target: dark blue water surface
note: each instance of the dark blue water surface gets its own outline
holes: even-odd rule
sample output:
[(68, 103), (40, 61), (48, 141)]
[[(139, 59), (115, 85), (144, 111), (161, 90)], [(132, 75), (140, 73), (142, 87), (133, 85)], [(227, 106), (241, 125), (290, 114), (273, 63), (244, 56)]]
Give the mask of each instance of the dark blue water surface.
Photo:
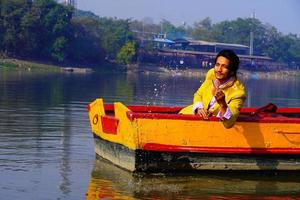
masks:
[[(100, 73), (79, 74), (71, 73), (38, 73), (22, 71), (8, 72), (0, 69), (0, 199), (129, 199), (209, 199), (214, 198), (227, 199), (238, 198), (242, 199), (268, 197), (295, 197), (300, 195), (300, 176), (298, 171), (288, 176), (277, 174), (214, 173), (200, 172), (196, 174), (157, 174), (142, 176), (133, 176), (129, 173), (100, 160), (95, 159), (93, 140), (86, 110), (87, 104), (96, 98), (101, 97), (108, 103), (120, 101), (126, 104), (175, 105), (186, 105), (191, 103), (193, 94), (200, 84), (204, 77), (193, 74), (185, 75), (181, 73), (171, 72), (156, 73), (152, 72), (140, 72), (118, 73), (111, 71)], [(286, 77), (277, 79), (243, 79), (247, 87), (247, 107), (262, 106), (270, 102), (274, 103), (281, 107), (300, 107), (300, 78)]]

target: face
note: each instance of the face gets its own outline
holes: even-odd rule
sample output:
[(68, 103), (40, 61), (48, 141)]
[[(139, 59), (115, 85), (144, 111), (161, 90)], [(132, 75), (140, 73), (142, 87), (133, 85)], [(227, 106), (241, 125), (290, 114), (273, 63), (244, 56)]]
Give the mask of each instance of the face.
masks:
[(230, 76), (230, 70), (229, 68), (230, 62), (231, 61), (226, 58), (222, 56), (219, 56), (216, 61), (214, 69), (215, 70), (215, 74), (216, 78), (220, 81), (221, 84), (226, 82)]

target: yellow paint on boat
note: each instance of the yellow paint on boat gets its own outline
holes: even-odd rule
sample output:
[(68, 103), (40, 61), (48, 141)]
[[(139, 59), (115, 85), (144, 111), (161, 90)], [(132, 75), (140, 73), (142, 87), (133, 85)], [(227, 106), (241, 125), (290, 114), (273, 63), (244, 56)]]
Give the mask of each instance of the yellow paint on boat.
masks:
[(90, 103), (88, 107), (88, 111), (91, 128), (93, 133), (100, 134), (100, 132), (102, 132), (101, 116), (106, 114), (105, 113), (103, 99), (97, 99)]
[[(300, 131), (300, 124), (268, 123), (238, 122), (232, 129), (226, 129), (219, 121), (195, 121), (181, 120), (163, 119), (159, 120), (143, 119), (138, 119), (139, 140), (141, 146), (148, 143), (154, 143), (170, 145), (203, 147), (219, 147), (242, 148), (300, 148), (300, 134), (296, 133)], [(285, 130), (285, 132), (294, 133), (296, 134), (290, 134), (279, 133), (279, 130)]]
[[(126, 115), (126, 112), (130, 110), (124, 105), (123, 104), (118, 102), (114, 103), (115, 117), (115, 118), (119, 120), (118, 126), (117, 129), (117, 134), (108, 134), (104, 132), (103, 131), (101, 121), (101, 116), (105, 115), (103, 100), (101, 99), (97, 99), (89, 105), (90, 109), (89, 114), (89, 116), (91, 123), (92, 132), (97, 135), (103, 139), (116, 143), (121, 144), (129, 148), (130, 149), (135, 150), (137, 146), (138, 142), (137, 141), (137, 135), (135, 125), (135, 123), (130, 121)], [(95, 116), (98, 116), (99, 120), (98, 119), (97, 123), (93, 123)]]
[[(300, 148), (300, 123), (272, 123), (250, 122), (237, 122), (232, 129), (226, 129), (221, 122), (217, 121), (194, 120), (180, 119), (159, 119), (135, 118), (131, 122), (127, 115), (128, 108), (120, 102), (114, 103), (115, 118), (119, 120), (117, 130), (117, 134), (107, 134), (102, 131), (101, 116), (105, 115), (104, 107), (102, 99), (97, 99), (89, 105), (90, 109), (89, 116), (91, 122), (92, 132), (105, 140), (124, 145), (130, 149), (134, 150), (143, 148), (145, 144), (149, 143), (184, 146), (195, 147), (214, 147), (247, 148)], [(99, 121), (94, 119), (98, 114)]]

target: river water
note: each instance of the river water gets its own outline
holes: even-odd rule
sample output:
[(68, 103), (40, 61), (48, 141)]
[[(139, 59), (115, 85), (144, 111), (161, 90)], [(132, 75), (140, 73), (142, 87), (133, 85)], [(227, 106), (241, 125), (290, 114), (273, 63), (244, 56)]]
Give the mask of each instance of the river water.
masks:
[[(0, 69), (0, 199), (67, 199), (71, 200), (82, 199), (247, 199), (284, 197), (292, 199), (300, 196), (300, 172), (286, 173), (262, 173), (202, 172), (191, 174), (141, 174), (132, 176), (131, 174), (95, 157), (93, 141), (86, 110), (87, 104), (96, 98), (101, 96), (107, 104), (118, 100), (126, 104), (177, 105), (186, 105), (191, 103), (193, 94), (200, 84), (203, 77), (193, 76), (187, 76), (175, 72), (169, 73), (139, 72), (121, 73), (110, 70), (101, 73), (79, 74), (71, 74), (39, 73), (23, 71), (8, 72)], [(262, 106), (270, 102), (274, 103), (281, 107), (300, 107), (300, 79), (291, 77), (280, 79), (268, 79), (262, 80), (254, 76), (243, 80), (248, 89), (247, 94), (248, 98), (245, 107)]]

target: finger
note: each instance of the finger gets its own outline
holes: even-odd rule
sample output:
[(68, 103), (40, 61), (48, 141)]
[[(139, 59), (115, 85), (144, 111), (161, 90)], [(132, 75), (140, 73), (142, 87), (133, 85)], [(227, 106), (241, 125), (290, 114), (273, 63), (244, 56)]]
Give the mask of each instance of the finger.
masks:
[(221, 96), (225, 95), (224, 94), (222, 90), (218, 90), (220, 91), (217, 91), (216, 95)]
[(221, 91), (219, 91), (215, 96), (216, 100), (218, 101), (223, 99), (224, 97), (225, 99), (225, 94)]
[(206, 111), (204, 109), (200, 109), (199, 108), (198, 113), (202, 118), (207, 119), (208, 119), (208, 115)]

